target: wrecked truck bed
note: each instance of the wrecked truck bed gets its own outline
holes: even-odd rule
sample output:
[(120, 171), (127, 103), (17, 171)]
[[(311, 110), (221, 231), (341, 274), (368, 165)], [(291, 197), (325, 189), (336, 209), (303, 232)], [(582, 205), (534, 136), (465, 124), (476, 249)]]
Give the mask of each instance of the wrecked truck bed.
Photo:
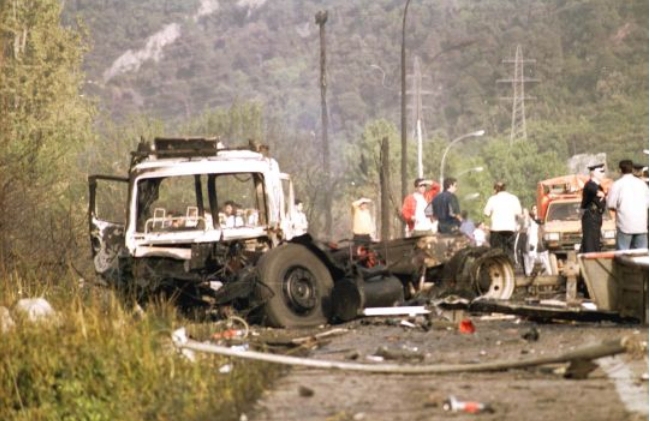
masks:
[(506, 301), (480, 297), (473, 300), (467, 300), (460, 297), (448, 296), (434, 304), (444, 310), (460, 310), (475, 313), (496, 313), (516, 315), (539, 321), (548, 321), (557, 320), (583, 322), (599, 322), (606, 321), (618, 323), (637, 323), (648, 324), (648, 270), (650, 259), (647, 249), (586, 253), (577, 255), (580, 269), (580, 276), (587, 289), (589, 299), (577, 300), (540, 299), (530, 295)]

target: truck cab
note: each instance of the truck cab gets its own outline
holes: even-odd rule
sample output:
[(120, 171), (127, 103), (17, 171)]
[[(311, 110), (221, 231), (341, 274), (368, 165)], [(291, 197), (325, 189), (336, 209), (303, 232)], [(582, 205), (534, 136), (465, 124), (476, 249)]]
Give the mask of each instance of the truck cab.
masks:
[[(132, 152), (130, 169), (126, 176), (89, 175), (89, 207), (88, 214), (92, 253), (96, 272), (109, 284), (146, 296), (146, 292), (167, 290), (175, 295), (179, 290), (192, 305), (203, 301), (208, 305), (252, 295), (252, 282), (242, 282), (263, 254), (294, 237), (294, 194), (290, 177), (280, 172), (274, 160), (248, 148), (226, 149), (214, 138), (155, 138), (153, 143), (141, 142), (136, 151)], [(229, 286), (238, 282), (239, 291), (229, 291)]]
[[(553, 274), (558, 274), (562, 267), (567, 255), (571, 251), (579, 252), (582, 238), (582, 225), (581, 221), (582, 215), (581, 203), (584, 184), (590, 179), (587, 175), (573, 174), (540, 181), (537, 188), (537, 206), (540, 219), (543, 223), (544, 234), (543, 239), (545, 245), (549, 252)], [(601, 241), (603, 250), (613, 250), (615, 246), (616, 229), (615, 221), (608, 212), (603, 212), (603, 224), (601, 230)], [(603, 187), (606, 191), (612, 183), (612, 179), (603, 179)]]

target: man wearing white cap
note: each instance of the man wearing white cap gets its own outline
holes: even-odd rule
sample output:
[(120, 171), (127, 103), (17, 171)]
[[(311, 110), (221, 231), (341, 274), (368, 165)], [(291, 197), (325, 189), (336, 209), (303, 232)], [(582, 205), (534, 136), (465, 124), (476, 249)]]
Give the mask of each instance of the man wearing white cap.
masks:
[(426, 211), (427, 206), (432, 198), (437, 192), (436, 186), (429, 180), (417, 178), (414, 183), (415, 191), (404, 199), (403, 205), (401, 210), (402, 216), (408, 227), (410, 236), (426, 235), (434, 233), (434, 228), (433, 221), (427, 216)]

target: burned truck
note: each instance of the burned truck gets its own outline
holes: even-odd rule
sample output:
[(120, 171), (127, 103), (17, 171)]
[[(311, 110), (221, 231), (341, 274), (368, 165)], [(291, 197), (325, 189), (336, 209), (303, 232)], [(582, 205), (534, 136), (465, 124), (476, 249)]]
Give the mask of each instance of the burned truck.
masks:
[[(296, 235), (293, 218), (294, 195), (291, 177), (280, 171), (275, 160), (249, 148), (226, 148), (215, 138), (157, 138), (150, 142), (142, 141), (133, 153), (127, 176), (89, 175), (89, 228), (95, 271), (108, 284), (132, 299), (144, 304), (160, 294), (169, 297), (183, 310), (218, 316), (232, 310), (278, 327), (307, 327), (329, 322), (344, 313), (350, 315), (350, 307), (332, 300), (344, 300), (350, 288), (333, 288), (343, 282), (357, 293), (353, 306), (385, 306), (401, 304), (426, 283), (434, 282), (445, 289), (463, 288), (475, 294), (508, 299), (516, 283), (510, 263), (489, 250), (473, 248), (462, 235), (434, 235), (426, 237), (390, 240), (359, 248), (346, 241), (335, 244), (314, 239), (308, 234)], [(337, 291), (345, 292), (342, 299)]]

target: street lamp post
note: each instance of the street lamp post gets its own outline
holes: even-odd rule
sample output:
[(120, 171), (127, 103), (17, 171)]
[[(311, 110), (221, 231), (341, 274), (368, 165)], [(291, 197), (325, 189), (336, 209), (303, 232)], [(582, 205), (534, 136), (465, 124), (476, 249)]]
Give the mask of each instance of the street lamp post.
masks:
[(463, 199), (466, 201), (471, 201), (476, 199), (480, 197), (480, 193), (476, 192), (472, 193), (465, 195)]
[(440, 172), (440, 185), (443, 186), (444, 176), (444, 170), (447, 154), (452, 146), (457, 143), (467, 138), (474, 137), (479, 137), (484, 135), (485, 131), (483, 130), (473, 132), (469, 133), (452, 140), (445, 150), (441, 161)]
[(407, 139), (406, 116), (406, 84), (405, 41), (406, 23), (408, 8), (411, 0), (407, 0), (405, 4), (403, 15), (401, 53), (401, 155), (401, 178), (402, 198), (406, 196), (407, 192)]

